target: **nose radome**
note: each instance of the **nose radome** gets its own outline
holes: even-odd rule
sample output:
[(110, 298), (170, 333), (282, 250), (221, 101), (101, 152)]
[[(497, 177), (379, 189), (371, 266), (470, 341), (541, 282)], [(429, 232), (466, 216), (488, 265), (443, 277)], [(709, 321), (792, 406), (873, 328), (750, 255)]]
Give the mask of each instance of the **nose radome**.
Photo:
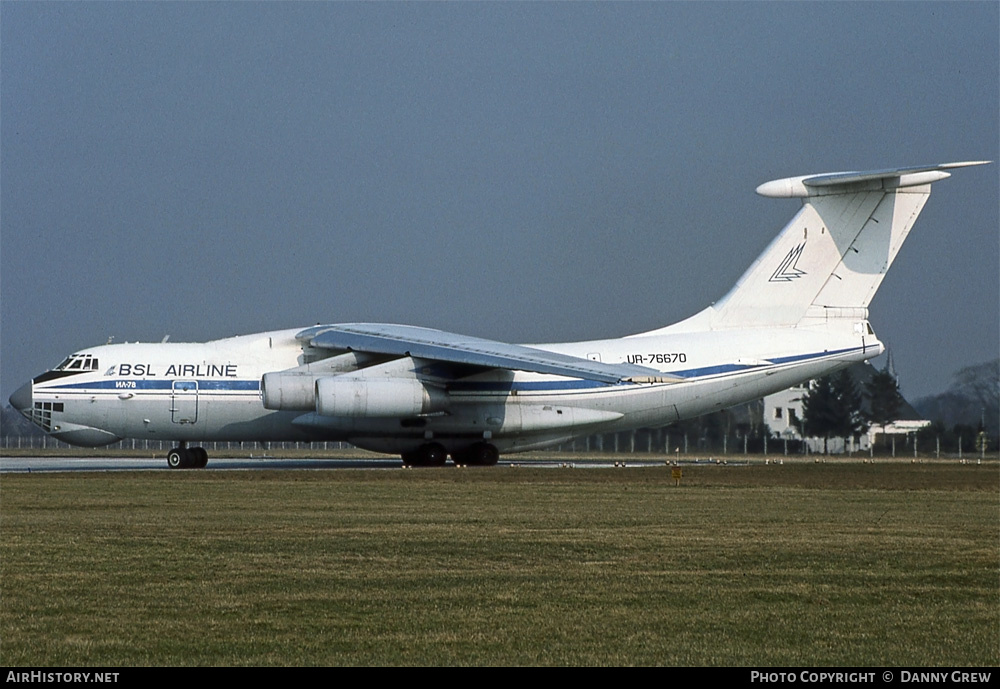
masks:
[(14, 408), (23, 413), (30, 411), (32, 404), (32, 383), (30, 382), (23, 385), (19, 388), (10, 396), (9, 401)]

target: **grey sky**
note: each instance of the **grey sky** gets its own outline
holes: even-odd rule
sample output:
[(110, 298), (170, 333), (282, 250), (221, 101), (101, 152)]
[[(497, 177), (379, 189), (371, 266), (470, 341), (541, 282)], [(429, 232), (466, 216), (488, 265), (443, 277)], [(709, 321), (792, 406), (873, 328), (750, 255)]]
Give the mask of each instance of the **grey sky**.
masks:
[[(319, 322), (386, 321), (437, 327), (494, 339), (534, 342), (617, 336), (654, 328), (686, 317), (722, 295), (798, 208), (798, 202), (763, 199), (752, 193), (759, 182), (790, 175), (999, 157), (1000, 7), (997, 3), (110, 3), (2, 2), (0, 6), (0, 299), (2, 396), (75, 350), (108, 340), (201, 340)], [(998, 357), (1000, 282), (998, 167), (964, 169), (938, 185), (870, 310), (875, 330), (892, 348), (904, 393), (911, 398), (944, 390), (957, 367)]]

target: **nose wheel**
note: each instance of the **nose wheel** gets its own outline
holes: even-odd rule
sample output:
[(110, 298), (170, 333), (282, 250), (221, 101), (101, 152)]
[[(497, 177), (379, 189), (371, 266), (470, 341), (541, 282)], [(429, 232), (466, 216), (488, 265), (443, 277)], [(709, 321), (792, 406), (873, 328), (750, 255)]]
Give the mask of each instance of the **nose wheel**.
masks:
[(200, 447), (188, 448), (184, 446), (180, 446), (172, 449), (168, 452), (167, 459), (168, 467), (172, 469), (189, 468), (203, 468), (207, 465), (208, 459), (207, 451)]

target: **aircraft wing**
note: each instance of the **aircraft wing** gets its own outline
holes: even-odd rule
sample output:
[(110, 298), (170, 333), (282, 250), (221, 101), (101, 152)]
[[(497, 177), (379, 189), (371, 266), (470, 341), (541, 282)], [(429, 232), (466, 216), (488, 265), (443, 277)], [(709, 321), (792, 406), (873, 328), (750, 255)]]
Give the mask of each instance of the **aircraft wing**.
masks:
[(650, 368), (629, 364), (610, 364), (525, 346), (505, 343), (427, 328), (403, 325), (358, 323), (314, 326), (298, 333), (295, 337), (315, 348), (331, 350), (414, 357), (435, 361), (497, 369), (506, 369), (564, 376), (608, 383), (631, 382), (666, 382), (680, 379)]

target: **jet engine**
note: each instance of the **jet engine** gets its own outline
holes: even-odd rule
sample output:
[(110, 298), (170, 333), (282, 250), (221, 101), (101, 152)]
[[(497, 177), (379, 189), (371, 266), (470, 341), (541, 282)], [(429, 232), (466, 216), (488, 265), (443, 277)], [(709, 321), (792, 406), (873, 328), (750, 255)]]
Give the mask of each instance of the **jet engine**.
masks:
[(338, 417), (407, 417), (442, 410), (447, 404), (447, 392), (423, 385), (420, 381), (410, 378), (377, 378), (337, 376), (321, 378), (316, 383), (316, 410), (320, 415)]
[(307, 374), (274, 372), (264, 374), (261, 385), (263, 405), (266, 409), (285, 411), (310, 411), (316, 408), (316, 376)]

